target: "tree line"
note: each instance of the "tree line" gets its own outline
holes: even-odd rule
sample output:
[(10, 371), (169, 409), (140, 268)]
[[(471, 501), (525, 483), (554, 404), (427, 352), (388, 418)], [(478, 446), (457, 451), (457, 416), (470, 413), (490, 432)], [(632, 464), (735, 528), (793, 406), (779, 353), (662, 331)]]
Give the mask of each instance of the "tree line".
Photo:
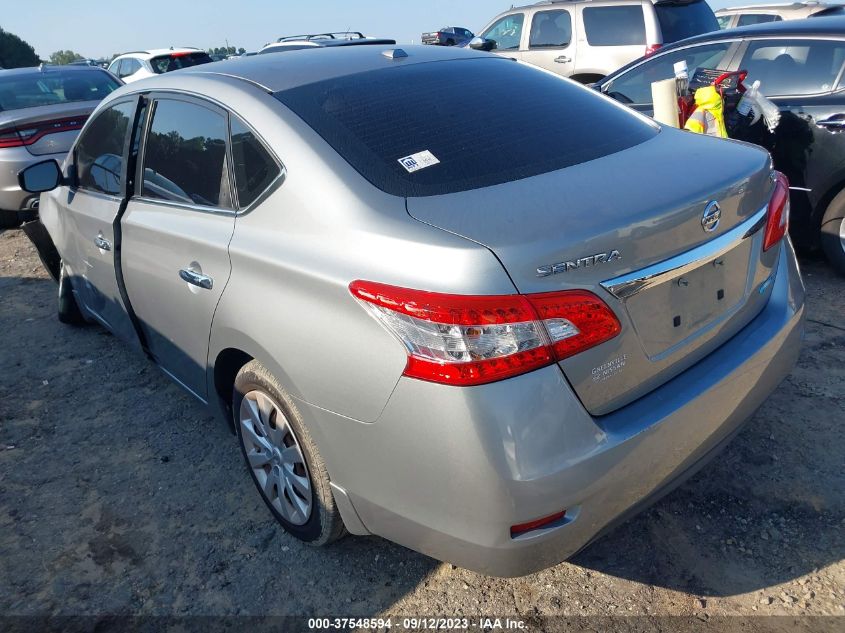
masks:
[[(0, 28), (0, 67), (5, 69), (36, 66), (45, 61), (57, 65), (63, 65), (86, 59), (83, 55), (71, 50), (61, 50), (54, 52), (49, 56), (49, 60), (41, 60), (32, 46), (19, 37)], [(241, 54), (247, 51), (242, 47), (227, 46), (206, 49), (210, 55), (222, 55)], [(116, 53), (101, 61), (108, 63), (121, 53)]]

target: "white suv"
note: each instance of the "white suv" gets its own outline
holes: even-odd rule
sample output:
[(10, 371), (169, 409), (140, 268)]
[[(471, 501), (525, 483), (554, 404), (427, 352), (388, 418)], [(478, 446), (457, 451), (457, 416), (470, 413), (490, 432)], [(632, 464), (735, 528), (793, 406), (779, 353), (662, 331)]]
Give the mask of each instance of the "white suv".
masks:
[(511, 9), (493, 19), (469, 45), (474, 49), (487, 50), (532, 64), (585, 83), (592, 83), (633, 60), (656, 51), (660, 46), (719, 28), (714, 13), (705, 0), (546, 0), (535, 4)]
[(121, 54), (110, 63), (108, 70), (126, 83), (191, 66), (212, 62), (211, 57), (205, 52), (196, 48), (170, 48), (168, 49), (156, 49), (145, 51), (137, 51)]

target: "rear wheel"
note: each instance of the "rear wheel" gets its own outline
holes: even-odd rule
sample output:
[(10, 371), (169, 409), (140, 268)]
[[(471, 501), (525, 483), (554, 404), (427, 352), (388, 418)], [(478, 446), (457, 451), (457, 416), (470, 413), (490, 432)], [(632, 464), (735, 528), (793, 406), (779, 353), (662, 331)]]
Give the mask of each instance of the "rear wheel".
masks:
[(829, 261), (840, 274), (845, 275), (845, 189), (830, 202), (822, 221), (821, 232), (821, 241), (822, 247)]
[(235, 381), (233, 397), (233, 415), (243, 454), (250, 474), (264, 501), (279, 523), (293, 536), (312, 545), (318, 546), (327, 545), (344, 535), (345, 529), (332, 495), (327, 471), (320, 455), (304, 424), (295, 405), (273, 376), (258, 361), (251, 361), (240, 370)]
[(64, 266), (62, 262), (60, 265), (58, 289), (57, 314), (60, 322), (72, 325), (83, 325), (85, 321), (72, 290), (72, 287)]

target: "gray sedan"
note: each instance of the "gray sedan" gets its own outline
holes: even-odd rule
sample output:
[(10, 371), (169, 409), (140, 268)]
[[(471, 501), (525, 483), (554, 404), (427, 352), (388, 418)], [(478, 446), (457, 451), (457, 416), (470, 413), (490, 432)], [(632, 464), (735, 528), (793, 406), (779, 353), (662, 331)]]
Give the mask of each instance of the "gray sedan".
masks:
[(611, 525), (667, 492), (713, 457), (789, 373), (800, 351), (805, 294), (788, 236), (788, 185), (759, 147), (659, 128), (653, 121), (569, 80), (506, 59), (456, 48), (368, 46), (261, 56), (164, 75), (117, 90), (92, 115), (63, 167), (49, 160), (20, 174), (24, 187), (41, 195), (41, 217), (62, 259), (58, 301), (60, 320), (98, 322), (123, 339), (234, 427), (249, 473), (272, 514), (291, 535), (314, 545), (328, 544), (345, 533), (377, 535), (480, 572), (508, 576), (528, 573), (571, 557)]
[(123, 83), (103, 69), (87, 66), (55, 66), (43, 65), (37, 68), (26, 68), (0, 71), (0, 228), (16, 226), (22, 221), (34, 218), (38, 197), (21, 190), (17, 180), (17, 173), (27, 165), (49, 158), (62, 161), (88, 116), (102, 99)]

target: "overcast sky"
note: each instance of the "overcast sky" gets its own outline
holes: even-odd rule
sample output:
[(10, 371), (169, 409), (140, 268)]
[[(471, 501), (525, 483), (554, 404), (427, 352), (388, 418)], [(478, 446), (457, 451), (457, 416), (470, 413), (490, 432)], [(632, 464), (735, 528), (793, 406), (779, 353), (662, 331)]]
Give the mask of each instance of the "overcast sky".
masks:
[[(5, 0), (0, 19), (0, 27), (19, 36), (31, 44), (42, 59), (59, 49), (71, 49), (87, 57), (101, 57), (124, 51), (175, 46), (195, 46), (205, 49), (228, 44), (254, 50), (283, 35), (340, 30), (359, 30), (368, 35), (394, 38), (401, 43), (419, 42), (420, 33), (448, 25), (463, 26), (474, 31), (481, 29), (491, 17), (510, 7), (512, 3), (495, 0), (424, 0), (417, 2), (402, 0), (198, 0), (187, 2), (183, 0), (84, 0), (77, 2), (62, 0)], [(748, 4), (747, 0), (709, 0), (714, 8), (740, 3)]]

